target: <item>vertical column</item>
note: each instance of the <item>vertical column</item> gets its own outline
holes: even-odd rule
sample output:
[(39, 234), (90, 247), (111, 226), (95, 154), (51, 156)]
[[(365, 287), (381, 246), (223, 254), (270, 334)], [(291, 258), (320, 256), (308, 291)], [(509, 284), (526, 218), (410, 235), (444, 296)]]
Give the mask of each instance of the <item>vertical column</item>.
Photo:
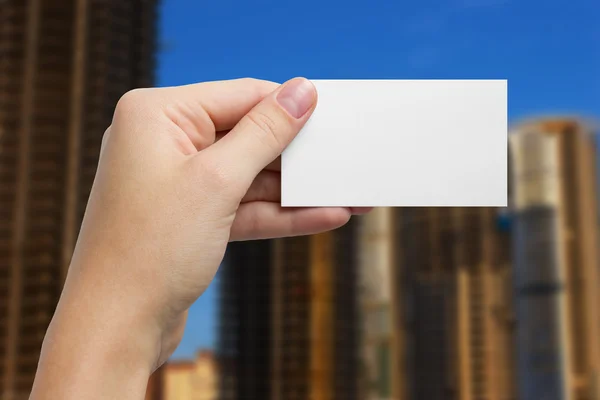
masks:
[(487, 399), (492, 400), (500, 400), (499, 389), (497, 379), (497, 373), (500, 363), (499, 357), (495, 357), (495, 352), (499, 350), (497, 337), (499, 332), (496, 331), (493, 326), (493, 294), (495, 282), (492, 279), (492, 271), (494, 243), (494, 238), (492, 213), (491, 209), (486, 208), (479, 211), (481, 213), (480, 224), (480, 231), (482, 242), (482, 258), (480, 262), (478, 273), (480, 276), (482, 288), (481, 302), (482, 314), (482, 339), (484, 343), (482, 351), (484, 358), (484, 365), (486, 381), (483, 391)]
[(85, 102), (86, 56), (87, 40), (88, 0), (77, 0), (75, 4), (76, 8), (74, 22), (74, 47), (72, 65), (72, 72), (70, 118), (67, 145), (66, 185), (65, 185), (63, 230), (61, 270), (63, 281), (65, 277), (70, 264), (72, 254), (79, 228), (78, 217), (79, 173), (80, 165), (81, 133), (83, 125), (84, 106)]
[(600, 299), (598, 291), (600, 280), (598, 265), (598, 233), (596, 204), (597, 200), (595, 175), (595, 144), (588, 133), (581, 127), (576, 136), (576, 152), (572, 156), (577, 166), (577, 176), (573, 178), (577, 180), (579, 189), (578, 198), (573, 199), (576, 203), (578, 232), (579, 240), (576, 241), (580, 253), (581, 271), (584, 304), (583, 309), (584, 326), (583, 339), (586, 357), (584, 366), (585, 382), (585, 391), (589, 398), (596, 400), (593, 396), (599, 396), (594, 387), (597, 383), (600, 372), (600, 344), (599, 305)]
[[(360, 297), (361, 320), (361, 346), (364, 372), (363, 395), (368, 399), (403, 398), (399, 394), (404, 376), (399, 370), (405, 365), (400, 363), (403, 331), (403, 323), (396, 314), (400, 312), (399, 300), (394, 295), (394, 288), (397, 284), (396, 265), (394, 261), (396, 248), (394, 241), (395, 237), (393, 229), (395, 210), (388, 208), (374, 209), (370, 214), (358, 218), (360, 232), (361, 262), (358, 268), (362, 290)], [(340, 231), (346, 231), (354, 228), (347, 226)], [(347, 247), (339, 250), (348, 253)], [(336, 279), (344, 279), (336, 275)]]
[(332, 386), (333, 378), (333, 335), (339, 334), (333, 331), (333, 306), (332, 302), (333, 298), (332, 287), (333, 279), (332, 275), (333, 265), (333, 233), (329, 232), (312, 236), (310, 244), (311, 252), (311, 318), (311, 335), (310, 386), (310, 400), (333, 400)]
[(401, 264), (402, 256), (402, 247), (394, 244), (398, 244), (397, 237), (400, 233), (399, 232), (401, 213), (394, 209), (387, 209), (385, 216), (388, 222), (388, 228), (386, 240), (388, 246), (387, 250), (390, 287), (391, 335), (392, 335), (391, 344), (392, 353), (390, 381), (391, 379), (391, 399), (406, 399), (408, 395), (407, 375), (408, 377), (407, 364), (405, 306), (404, 295), (400, 284), (403, 280), (405, 265)]
[(284, 284), (282, 274), (284, 254), (283, 250), (284, 242), (280, 238), (279, 240), (273, 240), (273, 260), (272, 295), (271, 308), (272, 316), (271, 321), (272, 343), (270, 344), (272, 351), (271, 355), (272, 359), (271, 362), (272, 368), (270, 372), (271, 388), (271, 400), (285, 400), (282, 396), (282, 351), (283, 347), (282, 316), (283, 309), (282, 305)]
[(471, 295), (469, 281), (469, 275), (464, 255), (466, 251), (464, 229), (464, 209), (454, 208), (452, 211), (452, 218), (453, 230), (457, 232), (458, 240), (453, 251), (454, 263), (456, 267), (455, 278), (455, 286), (456, 296), (454, 300), (456, 303), (456, 333), (457, 363), (458, 369), (457, 380), (457, 395), (459, 400), (472, 400), (471, 348), (470, 344), (471, 340), (471, 317), (470, 313), (471, 307), (470, 301)]
[(562, 204), (560, 171), (563, 170), (559, 153), (560, 143), (555, 135), (548, 135), (535, 130), (523, 132), (516, 132), (510, 136), (511, 153), (514, 167), (512, 176), (516, 219), (514, 239), (515, 255), (515, 306), (517, 313), (517, 343), (519, 400), (535, 400), (543, 398), (550, 400), (572, 400), (570, 389), (570, 352), (566, 318), (569, 300), (564, 291), (566, 273), (565, 269), (566, 259), (565, 249), (564, 208)]
[(18, 343), (20, 315), (22, 292), (22, 276), (28, 197), (30, 182), (30, 168), (31, 140), (33, 125), (33, 115), (35, 95), (35, 85), (37, 57), (41, 6), (41, 0), (29, 0), (27, 11), (27, 29), (26, 34), (22, 100), (20, 116), (21, 122), (21, 128), (19, 132), (17, 179), (13, 226), (12, 254), (11, 267), (11, 282), (9, 290), (8, 326), (6, 339), (5, 378), (5, 400), (14, 400), (17, 371)]

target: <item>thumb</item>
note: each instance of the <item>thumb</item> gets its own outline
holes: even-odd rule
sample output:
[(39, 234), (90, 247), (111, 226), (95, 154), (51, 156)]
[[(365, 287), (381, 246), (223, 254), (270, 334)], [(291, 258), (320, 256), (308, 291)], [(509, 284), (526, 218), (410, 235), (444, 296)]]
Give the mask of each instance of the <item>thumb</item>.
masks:
[(285, 83), (255, 106), (252, 110), (241, 119), (236, 126), (219, 141), (198, 154), (199, 157), (208, 157), (213, 161), (217, 163), (222, 171), (227, 171), (227, 175), (239, 177), (249, 186), (259, 172), (276, 159), (290, 143), (308, 120), (316, 105), (317, 99), (316, 89), (310, 81), (304, 78), (295, 78)]

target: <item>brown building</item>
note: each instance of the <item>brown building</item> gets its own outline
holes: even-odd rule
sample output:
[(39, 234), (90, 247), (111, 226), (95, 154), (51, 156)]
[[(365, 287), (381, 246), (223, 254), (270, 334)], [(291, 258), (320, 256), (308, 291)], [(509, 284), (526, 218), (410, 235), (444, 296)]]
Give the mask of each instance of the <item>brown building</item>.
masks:
[(512, 160), (512, 205), (515, 211), (515, 265), (517, 289), (518, 341), (520, 399), (593, 400), (600, 399), (600, 335), (598, 249), (598, 212), (596, 142), (590, 127), (578, 120), (569, 118), (554, 118), (523, 123), (512, 130), (510, 137), (510, 152)]
[(153, 80), (155, 38), (156, 0), (110, 1), (80, 0), (0, 0), (0, 379), (0, 394), (3, 399), (27, 399), (36, 368), (41, 343), (59, 296), (95, 172), (102, 135), (110, 123), (114, 106), (121, 95), (131, 88), (150, 85)]
[(403, 384), (396, 387), (401, 392), (392, 398), (466, 400), (516, 400), (514, 377), (514, 342), (512, 308), (512, 282), (510, 260), (510, 236), (499, 221), (498, 210), (487, 208), (405, 208), (397, 210), (394, 220), (396, 227), (396, 267), (393, 280), (396, 309), (393, 316), (396, 338), (397, 376), (405, 377)]
[(222, 277), (220, 353), (232, 360), (231, 367), (223, 368), (221, 399), (315, 400), (356, 399), (358, 395), (358, 344), (357, 263), (354, 250), (357, 226), (352, 222), (346, 226), (333, 232), (319, 235), (259, 242), (235, 243), (230, 246)]
[(514, 330), (512, 311), (513, 293), (510, 260), (510, 236), (506, 225), (497, 210), (486, 208), (402, 208), (375, 210), (364, 218), (361, 233), (362, 249), (361, 263), (362, 301), (364, 320), (363, 353), (366, 399), (422, 400), (512, 400), (517, 398), (515, 392)]

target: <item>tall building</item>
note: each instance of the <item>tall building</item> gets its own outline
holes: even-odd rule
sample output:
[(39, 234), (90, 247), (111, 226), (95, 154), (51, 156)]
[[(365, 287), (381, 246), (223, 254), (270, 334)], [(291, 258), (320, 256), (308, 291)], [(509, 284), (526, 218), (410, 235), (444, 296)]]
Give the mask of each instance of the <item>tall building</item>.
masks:
[(271, 324), (273, 287), (272, 286), (272, 255), (273, 241), (262, 240), (230, 243), (224, 261), (217, 278), (220, 286), (218, 340), (218, 356), (220, 368), (220, 382), (219, 397), (224, 400), (249, 399), (270, 399), (271, 387), (271, 343), (272, 331)]
[(114, 106), (121, 95), (131, 88), (150, 85), (153, 81), (156, 7), (156, 0), (105, 1), (93, 0), (0, 0), (0, 378), (0, 394), (3, 399), (27, 399), (33, 380), (43, 336), (57, 302), (95, 173), (102, 135), (110, 123)]
[(562, 119), (548, 119), (524, 123), (514, 128), (510, 135), (512, 205), (515, 211), (515, 264), (517, 292), (519, 389), (520, 399), (579, 400), (600, 400), (600, 335), (598, 250), (596, 144), (590, 127), (578, 120), (566, 118)]
[(220, 354), (228, 360), (222, 369), (221, 399), (328, 400), (357, 398), (358, 353), (357, 263), (353, 252), (356, 232), (354, 222), (346, 226), (333, 232), (318, 235), (259, 242), (233, 243), (229, 248), (221, 278), (222, 284), (220, 343)]
[(367, 382), (367, 399), (464, 400), (516, 400), (515, 385), (513, 295), (510, 244), (510, 235), (497, 210), (486, 208), (402, 208), (376, 210), (364, 218), (361, 237), (363, 241), (361, 263), (363, 314), (365, 318), (363, 349)]
[(398, 211), (395, 217), (398, 253), (394, 279), (396, 299), (401, 308), (397, 313), (395, 331), (402, 335), (403, 347), (398, 349), (408, 381), (401, 395), (411, 399), (502, 400), (516, 399), (514, 380), (514, 341), (512, 307), (512, 272), (509, 234), (499, 222), (498, 210), (489, 208), (405, 208)]
[(360, 285), (359, 298), (361, 310), (361, 334), (360, 392), (364, 400), (382, 400), (403, 399), (392, 394), (399, 394), (406, 383), (405, 374), (393, 363), (397, 361), (392, 355), (397, 352), (395, 338), (400, 336), (393, 330), (393, 310), (400, 306), (393, 302), (393, 292), (392, 276), (396, 263), (395, 255), (396, 251), (394, 229), (394, 208), (376, 208), (363, 217), (359, 229), (359, 277)]

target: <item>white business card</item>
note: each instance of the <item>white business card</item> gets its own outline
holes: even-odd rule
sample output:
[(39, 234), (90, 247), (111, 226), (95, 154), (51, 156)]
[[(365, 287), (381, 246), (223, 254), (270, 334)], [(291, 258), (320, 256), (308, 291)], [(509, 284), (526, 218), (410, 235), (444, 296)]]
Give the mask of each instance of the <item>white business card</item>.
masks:
[(306, 125), (282, 155), (282, 207), (328, 206), (356, 207), (366, 206), (507, 206), (507, 80), (313, 80), (318, 92), (319, 99), (316, 110)]

